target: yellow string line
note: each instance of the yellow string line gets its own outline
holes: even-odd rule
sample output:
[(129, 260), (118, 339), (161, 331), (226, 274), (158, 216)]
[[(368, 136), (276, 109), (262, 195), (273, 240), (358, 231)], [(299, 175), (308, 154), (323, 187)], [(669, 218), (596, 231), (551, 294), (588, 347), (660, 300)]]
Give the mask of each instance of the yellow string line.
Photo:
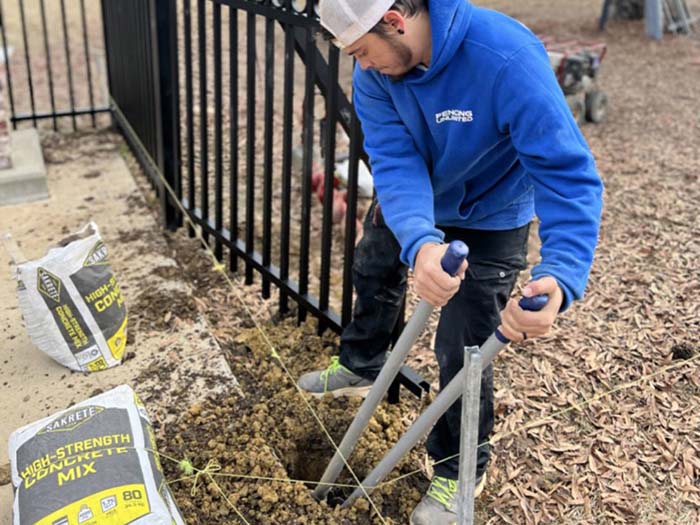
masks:
[[(219, 270), (222, 275), (246, 312), (253, 322), (258, 331), (270, 348), (272, 357), (276, 359), (294, 386), (321, 429), (335, 450), (373, 508), (382, 523), (388, 525), (378, 508), (365, 489), (342, 453), (301, 389), (297, 384), (293, 376), (282, 360), (265, 332), (243, 300), (227, 272)], [(158, 176), (163, 186), (172, 197), (173, 201), (179, 208), (185, 220), (192, 228), (205, 251), (212, 260), (213, 268), (217, 270), (224, 266), (217, 260), (216, 256), (202, 235), (202, 230), (200, 226), (196, 225), (183, 205), (171, 186), (157, 167), (153, 163), (150, 155), (146, 155), (147, 162), (151, 164)], [(126, 126), (131, 127), (127, 119), (123, 118), (123, 122)], [(114, 104), (114, 109), (121, 113), (120, 109)]]
[[(548, 416), (534, 421), (508, 432), (502, 434), (498, 434), (493, 438), (485, 442), (478, 445), (477, 449), (487, 445), (493, 445), (510, 436), (547, 423), (565, 414), (575, 410), (580, 410), (603, 398), (608, 397), (617, 392), (641, 385), (641, 383), (675, 369), (680, 368), (700, 359), (700, 353), (692, 358), (668, 365), (652, 373), (630, 382), (624, 383), (612, 389), (570, 406), (554, 413)], [(394, 483), (402, 479), (421, 473), (422, 469), (418, 469), (384, 482), (380, 486), (387, 484)], [(455, 454), (433, 463), (433, 466), (443, 463), (458, 457), (461, 454)]]
[(245, 518), (241, 512), (237, 509), (235, 505), (232, 504), (228, 497), (216, 481), (211, 474), (208, 473), (208, 477), (215, 487), (220, 493), (225, 500), (229, 505), (236, 513), (241, 520), (247, 525), (251, 525)]
[[(209, 472), (216, 476), (265, 481), (319, 485), (342, 488), (357, 488), (357, 485), (350, 484), (330, 483), (324, 483), (308, 480), (304, 480), (289, 478), (282, 478), (263, 476), (254, 476), (250, 475), (225, 472), (219, 472), (220, 468)], [(170, 461), (177, 462), (179, 469), (189, 476), (172, 481), (174, 482), (195, 477), (194, 472), (200, 470), (195, 467), (187, 460), (178, 460), (145, 447), (144, 450), (161, 455)]]

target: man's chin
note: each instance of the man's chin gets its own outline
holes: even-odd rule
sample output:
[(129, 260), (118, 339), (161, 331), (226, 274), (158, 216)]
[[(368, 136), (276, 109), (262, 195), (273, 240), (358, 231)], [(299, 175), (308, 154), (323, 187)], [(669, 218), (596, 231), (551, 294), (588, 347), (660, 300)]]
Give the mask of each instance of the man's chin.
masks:
[(384, 73), (386, 75), (394, 82), (402, 80), (406, 75), (412, 68), (408, 67), (398, 68), (398, 67)]

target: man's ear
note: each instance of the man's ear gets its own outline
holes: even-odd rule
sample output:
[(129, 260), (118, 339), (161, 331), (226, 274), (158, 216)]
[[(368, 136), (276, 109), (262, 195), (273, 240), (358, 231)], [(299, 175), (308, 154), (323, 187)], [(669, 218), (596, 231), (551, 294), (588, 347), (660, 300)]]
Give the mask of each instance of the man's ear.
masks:
[(390, 10), (383, 15), (382, 21), (386, 24), (390, 26), (400, 34), (403, 34), (405, 30), (405, 19), (403, 15), (398, 11), (394, 10)]

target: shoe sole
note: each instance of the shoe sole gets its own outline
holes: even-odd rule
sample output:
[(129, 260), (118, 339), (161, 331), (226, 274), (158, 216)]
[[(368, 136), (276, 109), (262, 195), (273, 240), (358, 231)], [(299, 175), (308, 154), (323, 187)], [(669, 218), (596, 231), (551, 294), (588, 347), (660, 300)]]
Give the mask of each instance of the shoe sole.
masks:
[(329, 391), (321, 393), (310, 393), (313, 397), (318, 398), (322, 398), (329, 394), (336, 398), (341, 397), (358, 397), (365, 398), (368, 394), (372, 387), (372, 384), (364, 387), (347, 387)]

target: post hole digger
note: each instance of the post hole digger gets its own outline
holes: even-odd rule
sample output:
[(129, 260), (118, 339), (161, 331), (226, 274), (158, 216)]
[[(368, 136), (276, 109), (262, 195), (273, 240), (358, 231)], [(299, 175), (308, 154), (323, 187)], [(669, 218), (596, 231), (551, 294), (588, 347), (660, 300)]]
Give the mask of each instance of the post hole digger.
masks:
[[(320, 500), (326, 497), (331, 485), (337, 478), (379, 403), (399, 371), (408, 353), (422, 331), (433, 310), (433, 306), (422, 299), (417, 306), (411, 318), (404, 328), (374, 383), (325, 471), (319, 484), (313, 493), (315, 498)], [(457, 273), (463, 261), (467, 258), (469, 251), (467, 245), (460, 241), (452, 241), (441, 261), (442, 270), (453, 276)]]
[[(316, 499), (324, 499), (352, 452), (359, 438), (395, 376), (402, 365), (411, 347), (418, 337), (433, 309), (431, 305), (425, 301), (421, 301), (400, 337), (345, 435), (314, 492)], [(396, 445), (344, 503), (344, 507), (350, 506), (364, 490), (371, 490), (391, 471), (398, 462), (427, 432), (442, 415), (460, 396), (465, 388), (466, 371), (462, 370), (445, 388)], [(481, 368), (486, 368), (497, 354), (509, 341), (497, 330), (481, 347), (480, 360), (478, 374), (480, 379)], [(454, 276), (468, 252), (468, 248), (460, 240), (451, 243), (441, 263), (444, 270)], [(521, 308), (533, 311), (540, 310), (547, 303), (547, 296), (539, 296), (531, 298), (525, 298), (520, 301)], [(478, 386), (476, 392), (476, 406), (464, 410), (478, 413)], [(474, 444), (472, 448), (476, 448), (476, 435), (474, 435)], [(478, 363), (476, 359), (471, 360)]]

